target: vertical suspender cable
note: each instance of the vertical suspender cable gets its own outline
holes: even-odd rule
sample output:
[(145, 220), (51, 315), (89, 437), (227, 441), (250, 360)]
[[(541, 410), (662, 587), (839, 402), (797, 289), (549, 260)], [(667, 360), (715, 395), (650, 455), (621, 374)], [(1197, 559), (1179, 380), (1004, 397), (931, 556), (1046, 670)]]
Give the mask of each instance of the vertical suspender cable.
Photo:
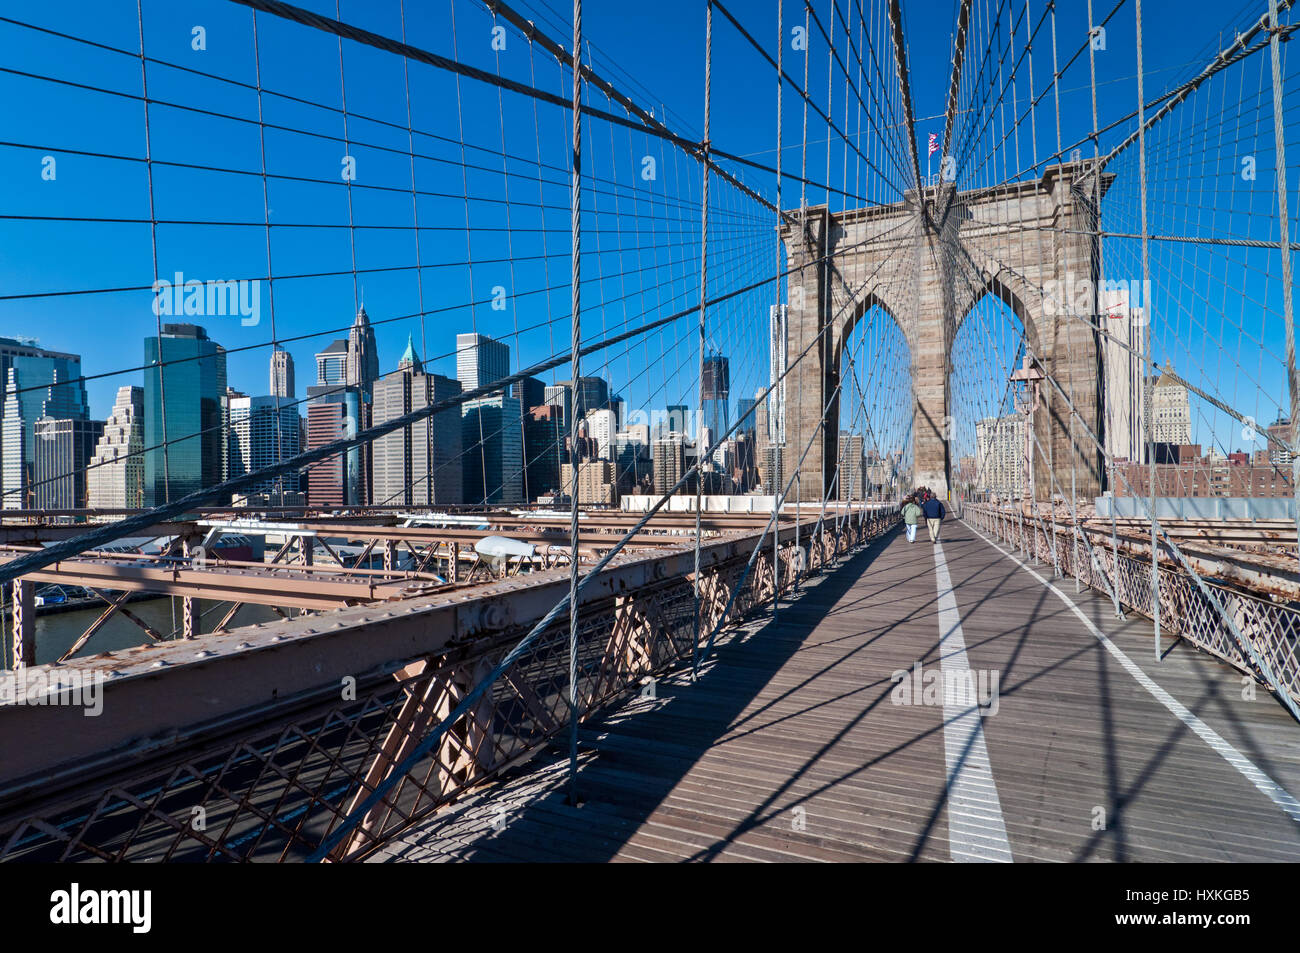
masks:
[(571, 376), (573, 387), (570, 403), (571, 522), (570, 529), (569, 665), (570, 713), (569, 768), (569, 804), (577, 806), (576, 774), (577, 768), (578, 702), (577, 630), (578, 626), (577, 592), (579, 573), (579, 532), (578, 487), (579, 465), (577, 416), (577, 392), (580, 385), (580, 259), (582, 75), (581, 71), (582, 15), (582, 0), (574, 0), (573, 13), (572, 78), (572, 138), (570, 195), (571, 215)]
[(1300, 541), (1300, 480), (1300, 453), (1296, 453), (1300, 440), (1300, 394), (1298, 390), (1295, 349), (1291, 263), (1291, 240), (1287, 191), (1287, 175), (1279, 39), (1278, 9), (1276, 0), (1269, 0), (1270, 44), (1277, 179), (1278, 210), (1280, 229), (1281, 273), (1282, 281), (1288, 390), (1290, 407), (1292, 463), (1292, 488), (1295, 501), (1298, 536)]
[[(804, 0), (804, 70), (802, 94), (803, 102), (800, 199), (800, 224), (802, 232), (801, 239), (806, 241), (808, 236), (807, 215), (807, 128), (810, 51), (808, 47), (811, 9), (809, 2)], [(801, 499), (802, 495), (801, 476), (799, 471), (794, 482), (796, 498), (794, 548), (791, 553), (795, 561), (790, 590), (794, 592), (797, 588), (804, 562), (801, 546)], [(803, 373), (798, 378), (798, 405), (802, 415), (803, 401)], [(801, 267), (800, 273), (801, 305), (804, 301), (803, 289), (805, 269)], [(823, 453), (826, 444), (823, 439)]]
[[(777, 384), (776, 375), (771, 373), (772, 368), (783, 364), (775, 364), (777, 354), (769, 354), (770, 385), (779, 386), (774, 399), (768, 397), (768, 407), (777, 410), (777, 415), (767, 414), (769, 447), (776, 447), (775, 452), (769, 449), (771, 464), (781, 462), (780, 468), (768, 465), (769, 479), (772, 483), (773, 504), (775, 515), (773, 521), (773, 620), (779, 612), (780, 578), (779, 538), (780, 534), (779, 517), (784, 498), (782, 473), (784, 469), (784, 425), (785, 403), (779, 395), (786, 389), (784, 383)], [(780, 342), (774, 341), (769, 327), (769, 348), (780, 348), (780, 353), (788, 353), (788, 304), (786, 320), (782, 320), (780, 286), (780, 276), (783, 270), (780, 233), (782, 221), (782, 178), (783, 137), (782, 128), (784, 27), (783, 22), (783, 1), (778, 0), (777, 21), (778, 42), (777, 46), (776, 205), (776, 305), (775, 318), (783, 336)]]
[[(1090, 36), (1089, 44), (1090, 79), (1092, 110), (1092, 136), (1094, 152), (1094, 166), (1092, 170), (1094, 242), (1098, 259), (1097, 266), (1099, 276), (1102, 270), (1100, 229), (1101, 203), (1101, 167), (1099, 151), (1095, 56)], [(1110, 466), (1109, 487), (1111, 491), (1111, 592), (1115, 617), (1123, 618), (1118, 592), (1118, 560), (1117, 521), (1113, 458), (1106, 457)], [(1133, 431), (1132, 418), (1137, 409), (1130, 405), (1127, 409), (1126, 418), (1130, 451)], [(1126, 378), (1131, 384), (1134, 355), (1130, 349), (1126, 354)], [(1130, 344), (1132, 340), (1132, 309), (1129, 301), (1126, 334)], [(1092, 17), (1091, 0), (1089, 0), (1088, 13), (1089, 24), (1091, 29)], [(1144, 300), (1143, 307), (1149, 312), (1151, 303)], [(1058, 132), (1058, 154), (1061, 149)], [(1103, 413), (1107, 404), (1103, 400)], [(1102, 450), (1105, 457), (1105, 449), (1103, 445)]]
[[(423, 274), (416, 164), (414, 141), (409, 62), (409, 58), (403, 57), (403, 73), (408, 139), (409, 167), (411, 186), (417, 296), (421, 335), (421, 352), (427, 359), (429, 355), (425, 323), (426, 306), (423, 291)], [(430, 421), (420, 427), (429, 465), (424, 491), (430, 504), (437, 504), (446, 500), (445, 494), (440, 498), (433, 443), (433, 423)], [(399, 0), (399, 10), (402, 42), (406, 44), (405, 0)], [(432, 400), (435, 394), (429, 389), (423, 397), (427, 400)], [(426, 378), (425, 389), (432, 386)]]
[[(1150, 288), (1149, 243), (1147, 213), (1147, 192), (1145, 135), (1144, 79), (1142, 29), (1142, 0), (1135, 0), (1138, 121), (1141, 251), (1144, 288)], [(1158, 557), (1158, 526), (1156, 520), (1156, 466), (1153, 415), (1154, 386), (1147, 386), (1146, 414), (1149, 461), (1151, 538), (1151, 585), (1154, 650), (1157, 662), (1161, 657), (1161, 612), (1159, 592)], [(1150, 301), (1145, 301), (1146, 309), (1145, 317), (1147, 350), (1146, 361), (1148, 378), (1153, 355), (1152, 350), (1154, 316)]]
[[(1056, 154), (1059, 161), (1062, 149), (1060, 113), (1060, 95), (1058, 57), (1056, 31), (1056, 5), (1055, 0), (1049, 0), (1051, 16), (1051, 29), (1053, 72), (1053, 88), (1056, 140)], [(1091, 26), (1091, 15), (1088, 20)]]
[[(830, 31), (827, 37), (828, 47), (828, 63), (826, 116), (828, 129), (825, 148), (826, 224), (823, 239), (825, 246), (821, 264), (822, 284), (822, 314), (829, 316), (831, 308), (829, 240), (831, 215), (830, 202), (831, 162), (833, 86), (835, 58), (834, 39), (835, 19), (833, 12), (828, 16)], [(821, 471), (822, 487), (822, 501), (816, 525), (816, 542), (809, 538), (810, 554), (814, 545), (817, 549), (819, 564), (824, 558), (824, 520), (829, 492), (840, 483), (838, 441), (840, 421), (838, 416), (823, 432), (823, 442)], [(829, 484), (825, 477), (827, 470), (826, 452), (828, 444), (825, 435), (832, 432), (836, 434), (836, 447), (835, 472)], [(823, 351), (827, 358), (838, 361), (838, 356), (831, 353), (831, 349), (826, 347)], [(844, 129), (847, 136), (847, 121)]]
[[(700, 575), (703, 488), (705, 455), (710, 448), (705, 439), (703, 406), (705, 378), (706, 306), (707, 282), (707, 243), (709, 223), (711, 68), (712, 30), (713, 6), (711, 0), (706, 1), (705, 69), (704, 84), (704, 124), (702, 144), (703, 174), (698, 338), (699, 354), (698, 413), (696, 427), (697, 465), (696, 479), (694, 571), (693, 673), (699, 664), (699, 638), (701, 622)], [(714, 439), (711, 430), (708, 438)]]
[[(360, 307), (360, 299), (356, 263), (355, 227), (354, 223), (352, 199), (352, 182), (356, 172), (349, 166), (349, 174), (345, 179), (348, 214), (348, 222), (353, 285), (354, 289), (354, 314)], [(345, 154), (351, 156), (348, 116), (346, 101), (346, 85), (342, 47), (342, 35), (337, 41), (340, 81)], [(364, 386), (365, 368), (359, 368), (357, 372), (358, 381)], [(335, 20), (341, 22), (340, 0), (336, 0)], [(358, 420), (358, 428), (364, 428), (364, 420)]]
[[(140, 50), (142, 94), (146, 147), (145, 159), (149, 200), (150, 233), (154, 289), (158, 286), (157, 220), (154, 192), (148, 93), (143, 27), (142, 1), (137, 0), (138, 33)], [(164, 502), (170, 503), (169, 445), (165, 393), (165, 363), (162, 353), (163, 344), (161, 316), (155, 302), (155, 310), (158, 341), (157, 369), (159, 388), (161, 438), (163, 459)], [(156, 494), (152, 499), (152, 505), (157, 505)], [(26, 506), (28, 501), (24, 498), (20, 505)]]
[[(268, 300), (272, 338), (272, 350), (271, 361), (273, 369), (278, 348), (275, 307), (271, 225), (269, 221), (269, 187), (266, 160), (265, 124), (263, 116), (263, 88), (261, 83), (259, 38), (256, 19), (257, 9), (251, 9), (258, 110), (259, 150), (265, 231), (265, 245), (267, 269)], [(276, 461), (285, 460), (279, 387), (278, 382), (273, 381), (274, 429), (276, 440)], [(275, 503), (284, 505), (284, 477), (278, 477)], [(251, 408), (249, 428), (254, 426)]]

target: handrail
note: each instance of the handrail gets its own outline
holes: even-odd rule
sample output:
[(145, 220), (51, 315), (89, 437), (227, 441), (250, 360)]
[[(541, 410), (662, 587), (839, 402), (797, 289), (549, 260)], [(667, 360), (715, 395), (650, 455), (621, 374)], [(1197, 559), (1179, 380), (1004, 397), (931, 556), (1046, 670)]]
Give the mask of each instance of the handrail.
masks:
[[(1249, 554), (1236, 566), (1220, 552), (1218, 560), (1183, 545), (1184, 555), (1223, 604), (1258, 655), (1267, 662), (1292, 700), (1300, 702), (1300, 590), (1291, 578), (1256, 571), (1253, 579), (1240, 568), (1248, 564)], [(1161, 620), (1167, 630), (1268, 686), (1267, 677), (1249, 660), (1220, 615), (1194, 581), (1170, 555), (1161, 550), (1159, 557)], [(1061, 573), (1105, 594), (1117, 593), (1120, 603), (1148, 618), (1153, 616), (1150, 547), (1130, 538), (1118, 551), (1096, 546), (1091, 559), (1080, 558), (1074, 546), (1057, 546)], [(1003, 509), (986, 504), (966, 503), (963, 518), (970, 525), (1049, 563), (1052, 559), (1052, 537), (1072, 539), (1075, 527), (1049, 519), (1021, 520), (1019, 511)], [(1095, 529), (1080, 526), (1081, 532), (1102, 534)]]

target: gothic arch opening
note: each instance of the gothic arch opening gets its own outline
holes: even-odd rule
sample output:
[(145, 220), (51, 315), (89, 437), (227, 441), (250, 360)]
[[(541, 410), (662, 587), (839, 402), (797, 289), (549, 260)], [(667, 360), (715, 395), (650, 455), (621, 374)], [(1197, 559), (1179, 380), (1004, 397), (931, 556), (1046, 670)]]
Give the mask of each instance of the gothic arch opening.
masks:
[(1027, 352), (1026, 341), (1037, 337), (1021, 301), (1005, 284), (989, 282), (982, 286), (972, 304), (955, 316), (953, 336), (949, 346), (947, 392), (950, 482), (954, 491), (969, 499), (1007, 499), (1020, 497), (1027, 482), (1024, 466), (1026, 385), (1012, 381), (1012, 372), (1021, 367)]
[(830, 365), (839, 384), (838, 411), (828, 418), (828, 431), (834, 429), (834, 453), (828, 453), (828, 463), (837, 469), (833, 492), (837, 499), (895, 499), (903, 488), (910, 486), (912, 469), (913, 386), (910, 344), (894, 311), (874, 294), (862, 298), (842, 324)]

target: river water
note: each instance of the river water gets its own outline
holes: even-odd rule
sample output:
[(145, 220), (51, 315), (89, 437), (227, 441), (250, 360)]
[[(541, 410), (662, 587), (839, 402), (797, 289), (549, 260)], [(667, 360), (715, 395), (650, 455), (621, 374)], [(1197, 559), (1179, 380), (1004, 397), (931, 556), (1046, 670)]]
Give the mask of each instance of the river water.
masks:
[[(36, 663), (41, 664), (56, 661), (95, 620), (106, 606), (96, 608), (38, 615), (36, 625)], [(97, 631), (75, 657), (81, 658), (107, 651), (128, 648), (152, 642), (143, 630), (119, 612)], [(160, 597), (128, 603), (127, 608), (164, 636), (178, 630), (182, 620), (181, 599)], [(267, 621), (278, 617), (270, 607), (245, 604), (227, 628)], [(199, 600), (203, 631), (214, 629), (229, 609), (230, 602)], [(0, 657), (0, 668), (8, 668), (12, 660), (13, 624), (11, 610), (3, 611), (3, 653)]]

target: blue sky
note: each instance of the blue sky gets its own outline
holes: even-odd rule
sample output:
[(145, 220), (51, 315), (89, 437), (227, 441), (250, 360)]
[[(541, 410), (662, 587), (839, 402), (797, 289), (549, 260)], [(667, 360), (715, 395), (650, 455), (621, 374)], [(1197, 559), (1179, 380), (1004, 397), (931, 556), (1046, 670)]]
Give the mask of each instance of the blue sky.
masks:
[[(297, 364), (299, 398), (314, 376), (313, 354), (346, 329), (361, 295), (377, 330), (382, 370), (392, 370), (409, 334), (439, 372), (454, 376), (454, 333), (472, 329), (509, 340), (516, 368), (566, 348), (568, 339), (568, 113), (423, 64), (410, 67), (411, 117), (416, 136), (421, 284), (417, 284), (405, 78), (399, 57), (348, 42), (342, 44), (350, 145), (345, 151), (338, 43), (326, 34), (264, 14), (257, 15), (262, 87), (266, 135), (267, 201), (263, 202), (257, 93), (185, 69), (255, 84), (251, 11), (226, 1), (147, 2), (142, 11), (149, 81), (155, 215), (186, 224), (157, 226), (157, 274), (206, 280), (267, 276), (266, 207), (270, 208), (274, 306), (263, 281), (260, 324), (248, 328), (230, 316), (194, 319), (230, 350), (230, 384), (252, 394), (265, 393), (270, 341), (286, 339)], [(0, 92), (6, 110), (0, 172), (10, 184), (0, 208), (0, 283), (7, 295), (149, 286), (155, 271), (148, 223), (45, 221), (51, 217), (148, 219), (149, 198), (138, 58), (1, 22), (6, 59)], [(593, 339), (690, 306), (698, 292), (699, 167), (659, 140), (600, 121), (587, 123), (587, 169), (601, 179), (587, 199), (585, 338)], [(1277, 362), (1282, 332), (1276, 253), (1242, 253), (1236, 277), (1224, 272), (1236, 259), (1162, 246), (1153, 259), (1157, 293), (1180, 299), (1157, 311), (1156, 350), (1227, 400), (1270, 419), (1284, 390)], [(1274, 239), (1271, 111), (1249, 113), (1235, 73), (1192, 100), (1205, 112), (1162, 128), (1151, 148), (1152, 229)], [(598, 71), (686, 135), (699, 137), (703, 124), (704, 4), (698, 0), (640, 4), (588, 1), (584, 21)], [(31, 335), (50, 348), (81, 353), (87, 376), (137, 367), (156, 322), (148, 290), (0, 300), (0, 334)], [(474, 0), (407, 4), (408, 42), (567, 98), (567, 80), (555, 63), (508, 28), (505, 51), (491, 49), (493, 18)], [(775, 161), (775, 83), (771, 69), (720, 15), (715, 15), (711, 137), (716, 147), (766, 163)], [(1196, 71), (1231, 29), (1257, 17), (1265, 3), (1145, 0), (1147, 98)], [(691, 317), (592, 361), (636, 407), (694, 401), (695, 324)], [(709, 294), (714, 295), (772, 276), (777, 269), (770, 212), (714, 181)], [(942, 122), (955, 1), (904, 2), (919, 149)], [(766, 306), (776, 298), (771, 284), (714, 310), (709, 337), (732, 358), (733, 398), (766, 383)], [(17, 19), (109, 47), (138, 50), (135, 2), (65, 2), (9, 11)], [(1096, 57), (1103, 126), (1135, 107), (1132, 0), (1121, 6)], [(1086, 56), (1062, 79), (1062, 138), (1069, 144), (1089, 129)], [(343, 20), (389, 37), (402, 33), (398, 0), (341, 3)], [(767, 0), (732, 0), (729, 9), (769, 47), (775, 47), (776, 4)], [(1065, 0), (1056, 17), (1062, 63), (1087, 35), (1083, 1)], [(517, 3), (548, 34), (569, 44), (568, 9), (554, 0)], [(141, 382), (139, 370), (90, 380), (92, 412), (105, 415), (118, 385)], [(1224, 128), (1260, 151), (1258, 178), (1246, 185), (1233, 178), (1242, 143), (1224, 146)], [(783, 137), (787, 169), (802, 157), (798, 108), (787, 88)], [(825, 102), (827, 48), (814, 26), (810, 41), (809, 88)], [(825, 128), (809, 120), (809, 177), (826, 177)], [(1191, 170), (1176, 154), (1180, 140), (1216, 148), (1210, 169)], [(828, 158), (835, 183), (863, 173), (837, 140)], [(351, 228), (340, 163), (346, 150), (356, 161)], [(1035, 44), (1035, 89), (1051, 76), (1047, 38)], [(774, 198), (772, 176), (743, 168), (743, 181)], [(1134, 188), (1135, 149), (1118, 165), (1120, 190)], [(117, 96), (18, 74), (22, 71), (129, 94)], [(1136, 230), (1131, 200), (1109, 228)], [(1131, 245), (1115, 242), (1114, 261), (1135, 268)], [(868, 177), (864, 193), (889, 199), (891, 186)], [(1231, 125), (1212, 109), (1212, 94), (1236, 111)], [(802, 9), (786, 3), (786, 30), (803, 23)], [(802, 55), (786, 49), (786, 70), (800, 77)], [(646, 155), (657, 161), (653, 183), (639, 176)], [(40, 177), (47, 154), (58, 162), (54, 181)], [(204, 27), (206, 50), (192, 49), (193, 27)], [(504, 311), (490, 307), (495, 288), (507, 289)], [(1204, 414), (1202, 438), (1226, 425)], [(304, 2), (305, 7), (333, 16), (334, 3)], [(1132, 123), (1103, 139), (1103, 148), (1130, 132)], [(1055, 118), (1045, 103), (1037, 117), (1049, 129)], [(1033, 165), (1027, 137), (1017, 167)], [(877, 26), (876, 53), (892, 53)], [(1225, 196), (1223, 182), (1255, 194)], [(794, 184), (785, 183), (785, 205), (796, 204)], [(204, 171), (163, 162), (243, 171)], [(996, 181), (987, 167), (972, 182)]]

